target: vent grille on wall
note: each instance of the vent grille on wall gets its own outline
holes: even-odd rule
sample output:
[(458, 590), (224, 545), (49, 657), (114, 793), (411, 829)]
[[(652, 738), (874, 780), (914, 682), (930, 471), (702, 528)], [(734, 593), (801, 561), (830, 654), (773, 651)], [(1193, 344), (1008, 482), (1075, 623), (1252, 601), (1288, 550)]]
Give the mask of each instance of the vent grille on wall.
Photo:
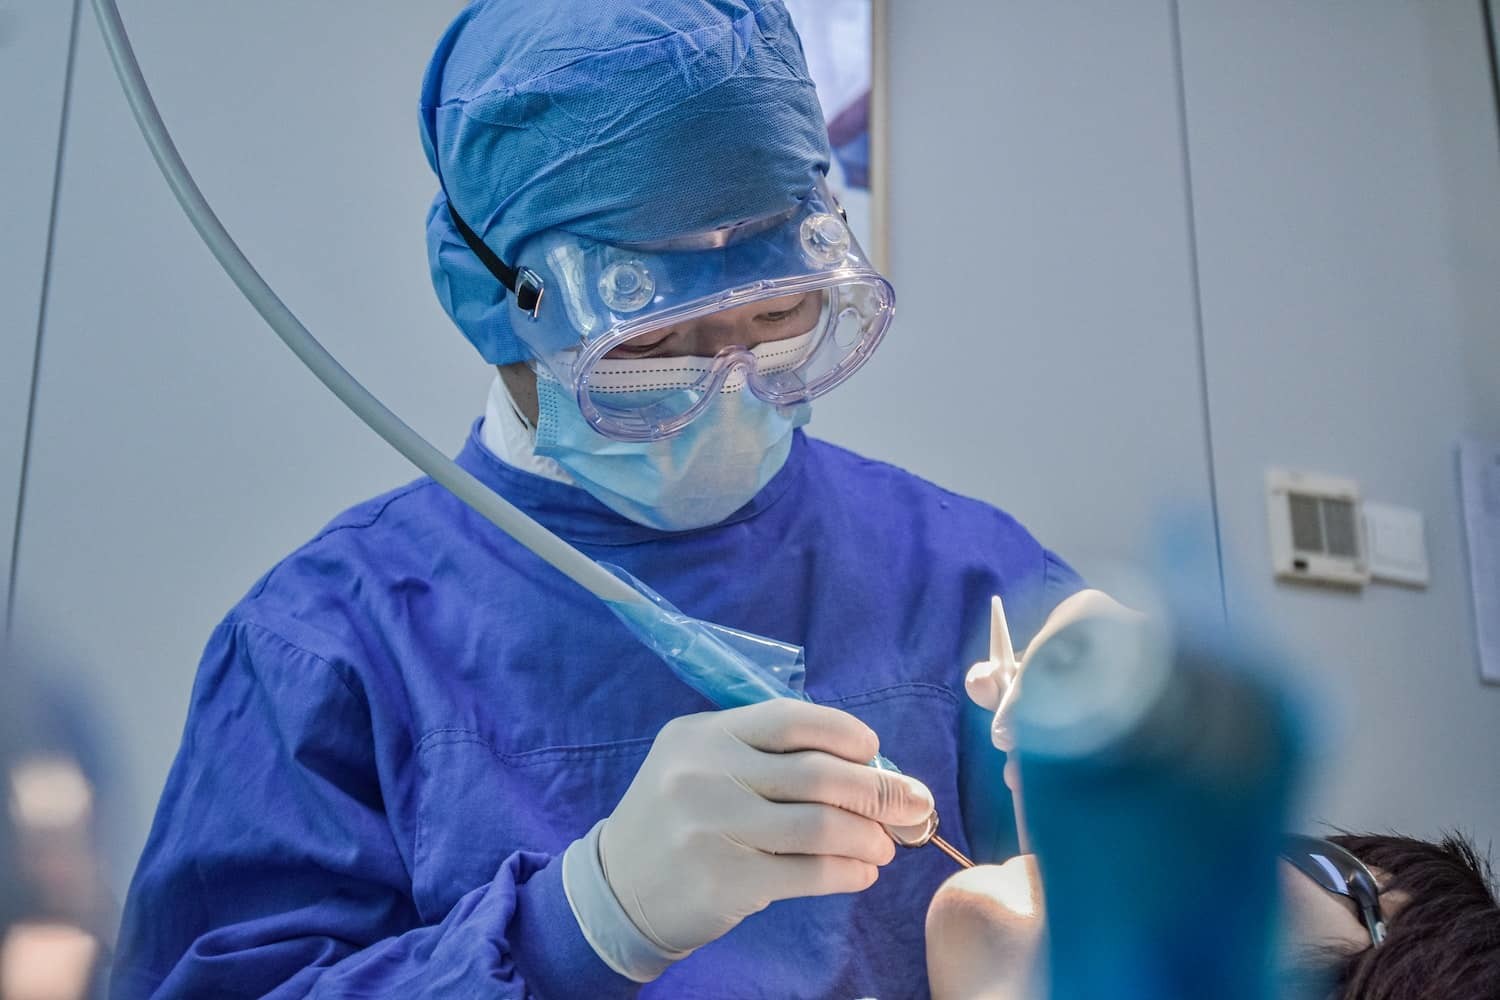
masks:
[(1358, 484), (1350, 480), (1272, 468), (1267, 475), (1269, 525), (1273, 564), (1277, 578), (1362, 587), (1370, 578), (1366, 556)]

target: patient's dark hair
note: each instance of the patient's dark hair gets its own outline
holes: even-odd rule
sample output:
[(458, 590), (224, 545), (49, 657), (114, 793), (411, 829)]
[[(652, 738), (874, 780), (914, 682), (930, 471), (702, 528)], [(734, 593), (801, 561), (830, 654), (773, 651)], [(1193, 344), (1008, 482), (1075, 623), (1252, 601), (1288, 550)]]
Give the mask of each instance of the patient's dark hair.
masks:
[(1342, 835), (1329, 838), (1387, 876), (1382, 893), (1404, 893), (1409, 899), (1387, 922), (1387, 935), (1382, 946), (1367, 948), (1345, 959), (1338, 967), (1336, 986), (1329, 997), (1346, 1000), (1492, 1000), (1500, 997), (1500, 909), (1494, 893), (1492, 870), (1466, 839), (1453, 834), (1436, 843), (1396, 836)]

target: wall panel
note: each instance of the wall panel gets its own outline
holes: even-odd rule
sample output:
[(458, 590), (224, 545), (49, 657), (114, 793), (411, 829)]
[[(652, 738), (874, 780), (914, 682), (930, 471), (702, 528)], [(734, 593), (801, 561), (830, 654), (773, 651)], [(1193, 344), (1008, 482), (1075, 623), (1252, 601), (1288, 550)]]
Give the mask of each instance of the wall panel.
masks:
[[(1450, 129), (1493, 135), (1493, 122), (1477, 114), (1483, 48), (1477, 4), (1241, 2), (1220, 0), (1182, 5), (1189, 130), (1195, 184), (1212, 425), (1231, 619), (1280, 637), (1301, 655), (1326, 709), (1313, 816), (1341, 825), (1428, 835), (1453, 825), (1474, 831), (1483, 845), (1500, 831), (1500, 689), (1482, 687), (1477, 677), (1459, 547), (1453, 450), (1457, 436), (1473, 419), (1465, 367), (1471, 345), (1494, 328), (1494, 318), (1474, 311), (1474, 254), (1454, 220), (1461, 211), (1493, 219), (1500, 196), (1491, 152), (1444, 142)], [(1377, 585), (1357, 593), (1274, 584), (1267, 551), (1263, 470), (1276, 464), (1354, 477), (1370, 498), (1416, 507), (1425, 513), (1433, 584), (1424, 591)], [(1493, 261), (1500, 230), (1492, 221), (1478, 244)], [(1467, 84), (1434, 71), (1440, 61), (1457, 61)], [(1477, 166), (1472, 189), (1454, 188), (1455, 172)], [(1460, 18), (1457, 31), (1435, 30), (1430, 18)]]

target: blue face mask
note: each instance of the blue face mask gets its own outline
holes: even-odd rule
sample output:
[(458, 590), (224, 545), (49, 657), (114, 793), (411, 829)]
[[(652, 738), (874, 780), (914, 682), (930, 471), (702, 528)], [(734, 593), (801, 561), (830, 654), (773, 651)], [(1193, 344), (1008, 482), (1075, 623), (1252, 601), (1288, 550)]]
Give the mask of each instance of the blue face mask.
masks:
[(722, 394), (710, 408), (672, 438), (647, 442), (616, 441), (599, 434), (585, 421), (576, 402), (548, 375), (539, 371), (537, 381), (539, 411), (534, 453), (556, 460), (571, 476), (576, 484), (622, 516), (641, 524), (664, 531), (683, 531), (719, 523), (750, 501), (782, 467), (790, 451), (793, 431), (807, 423), (812, 413), (809, 403), (783, 408), (764, 402), (746, 388)]

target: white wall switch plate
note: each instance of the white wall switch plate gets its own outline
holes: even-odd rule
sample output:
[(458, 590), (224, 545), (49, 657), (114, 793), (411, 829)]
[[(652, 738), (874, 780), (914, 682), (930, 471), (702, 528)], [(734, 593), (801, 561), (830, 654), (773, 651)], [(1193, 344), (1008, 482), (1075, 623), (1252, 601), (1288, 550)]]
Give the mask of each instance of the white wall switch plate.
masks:
[(1422, 513), (1414, 509), (1367, 501), (1363, 504), (1368, 550), (1369, 569), (1373, 579), (1420, 587), (1429, 585), (1430, 576), (1425, 537), (1425, 523)]

